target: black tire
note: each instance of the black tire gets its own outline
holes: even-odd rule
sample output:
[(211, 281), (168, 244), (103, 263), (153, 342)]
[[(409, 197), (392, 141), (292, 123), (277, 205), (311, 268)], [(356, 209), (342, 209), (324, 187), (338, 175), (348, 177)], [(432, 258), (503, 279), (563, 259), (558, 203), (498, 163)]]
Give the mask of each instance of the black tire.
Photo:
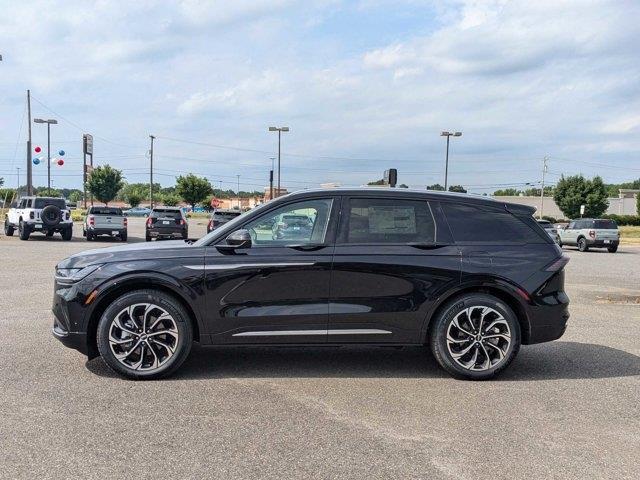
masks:
[(48, 237), (52, 237), (54, 233), (55, 232), (51, 230), (47, 230), (49, 231), (46, 231), (45, 236)]
[(123, 242), (127, 242), (128, 236), (127, 232), (124, 232), (119, 235), (121, 241)]
[[(521, 340), (520, 326), (516, 316), (510, 307), (496, 297), (481, 293), (469, 293), (458, 297), (444, 305), (437, 317), (432, 320), (428, 342), (435, 358), (446, 371), (456, 378), (474, 380), (484, 380), (492, 378), (508, 367), (519, 351)], [(510, 340), (502, 356), (498, 352), (498, 348), (488, 348), (487, 342), (492, 340), (469, 340), (471, 347), (468, 351), (470, 355), (475, 350), (489, 352), (495, 357), (487, 362), (487, 368), (482, 370), (473, 370), (464, 367), (457, 362), (452, 355), (448, 346), (447, 335), (449, 328), (456, 318), (460, 319), (460, 315), (464, 317), (466, 308), (472, 308), (472, 315), (477, 316), (477, 312), (482, 307), (488, 307), (501, 316), (508, 327), (510, 334)], [(468, 344), (464, 343), (460, 348), (464, 349)], [(495, 364), (490, 366), (495, 359)], [(481, 322), (477, 318), (476, 323)], [(502, 340), (494, 340), (501, 343)], [(480, 354), (475, 358), (481, 358)], [(464, 355), (460, 360), (465, 359)], [(491, 313), (487, 315), (495, 315)]]
[(48, 227), (54, 227), (58, 225), (62, 220), (62, 212), (60, 208), (55, 205), (46, 205), (42, 210), (40, 214), (41, 221)]
[(607, 248), (608, 252), (611, 253), (616, 253), (618, 249), (618, 245), (614, 245), (616, 246), (611, 246)]
[(6, 236), (13, 236), (15, 230), (14, 227), (9, 224), (8, 219), (5, 219), (4, 228), (4, 232)]
[(182, 235), (182, 239), (187, 240), (188, 238), (188, 232), (184, 232)]
[(577, 242), (578, 249), (580, 252), (584, 252), (588, 251), (589, 247), (588, 246), (585, 238), (583, 237), (582, 237), (578, 239), (578, 244)]
[(146, 234), (145, 237), (146, 242), (150, 242), (152, 239), (150, 235), (148, 234)]
[(64, 241), (68, 241), (72, 240), (73, 234), (73, 232), (72, 227), (64, 229), (61, 233), (62, 237)]
[(29, 228), (27, 224), (26, 226), (22, 220), (20, 220), (18, 229), (19, 233), (19, 236), (20, 240), (24, 240), (25, 241), (29, 239), (31, 233)]
[[(179, 368), (189, 355), (193, 340), (193, 329), (189, 315), (183, 306), (174, 297), (163, 292), (151, 289), (145, 289), (123, 294), (112, 302), (104, 312), (99, 322), (97, 330), (97, 345), (100, 354), (108, 366), (118, 374), (127, 378), (139, 380), (147, 380), (165, 377), (169, 375)], [(123, 364), (116, 357), (110, 346), (109, 337), (109, 331), (117, 315), (123, 310), (133, 305), (146, 303), (156, 305), (166, 311), (175, 321), (178, 336), (173, 355), (164, 364), (150, 370), (135, 370)]]
[(93, 234), (89, 231), (86, 231), (86, 237), (87, 241), (91, 241), (95, 238)]

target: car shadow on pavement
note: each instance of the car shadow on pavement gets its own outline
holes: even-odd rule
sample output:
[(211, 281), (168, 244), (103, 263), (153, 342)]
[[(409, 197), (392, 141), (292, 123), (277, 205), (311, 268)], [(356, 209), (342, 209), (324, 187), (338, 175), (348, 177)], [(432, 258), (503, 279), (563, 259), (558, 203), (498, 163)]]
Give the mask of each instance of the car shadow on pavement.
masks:
[[(232, 378), (447, 378), (448, 374), (439, 367), (427, 348), (417, 347), (394, 348), (382, 347), (203, 347), (195, 344), (188, 359), (169, 380)], [(555, 342), (547, 344), (524, 346), (514, 362), (497, 380), (504, 381), (517, 381), (604, 378), (633, 376), (640, 375), (640, 357), (621, 350), (600, 345), (572, 342)], [(87, 362), (87, 369), (97, 375), (112, 377), (116, 376), (99, 357)]]

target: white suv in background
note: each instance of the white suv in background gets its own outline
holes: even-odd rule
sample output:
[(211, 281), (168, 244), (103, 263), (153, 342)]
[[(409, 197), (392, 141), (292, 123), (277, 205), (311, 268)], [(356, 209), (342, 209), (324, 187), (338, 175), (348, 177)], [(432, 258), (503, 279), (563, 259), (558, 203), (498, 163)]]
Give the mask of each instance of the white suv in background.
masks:
[(73, 223), (70, 211), (63, 198), (57, 198), (29, 196), (20, 199), (8, 212), (5, 217), (4, 229), (6, 236), (12, 236), (17, 229), (21, 240), (28, 240), (32, 232), (38, 232), (50, 237), (55, 233), (61, 233), (63, 240), (71, 240)]

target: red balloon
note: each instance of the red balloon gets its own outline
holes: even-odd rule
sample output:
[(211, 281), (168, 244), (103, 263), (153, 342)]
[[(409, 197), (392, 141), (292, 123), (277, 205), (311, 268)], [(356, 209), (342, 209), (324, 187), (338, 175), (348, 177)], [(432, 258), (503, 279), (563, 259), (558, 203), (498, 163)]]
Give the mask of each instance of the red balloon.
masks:
[(40, 146), (36, 146), (34, 150), (36, 153), (40, 153), (42, 149), (41, 148)]
[(57, 161), (57, 165), (59, 166), (63, 166), (64, 164), (64, 160), (60, 159)]

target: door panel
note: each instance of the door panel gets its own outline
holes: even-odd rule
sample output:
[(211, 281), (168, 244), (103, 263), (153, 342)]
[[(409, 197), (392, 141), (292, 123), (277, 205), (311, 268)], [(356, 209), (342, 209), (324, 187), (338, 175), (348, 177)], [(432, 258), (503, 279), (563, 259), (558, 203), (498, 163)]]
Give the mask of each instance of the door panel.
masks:
[(425, 200), (359, 198), (353, 197), (345, 201), (335, 250), (331, 283), (331, 298), (329, 308), (329, 342), (348, 343), (420, 343), (423, 325), (435, 301), (442, 294), (460, 283), (461, 259), (458, 248), (454, 246), (438, 205), (434, 203), (432, 209)]
[(332, 258), (340, 198), (322, 197), (294, 202), (271, 210), (239, 227), (250, 231), (253, 246), (235, 251), (224, 250), (213, 246), (207, 248), (205, 267), (205, 284), (207, 300), (207, 316), (213, 343), (326, 343)]

